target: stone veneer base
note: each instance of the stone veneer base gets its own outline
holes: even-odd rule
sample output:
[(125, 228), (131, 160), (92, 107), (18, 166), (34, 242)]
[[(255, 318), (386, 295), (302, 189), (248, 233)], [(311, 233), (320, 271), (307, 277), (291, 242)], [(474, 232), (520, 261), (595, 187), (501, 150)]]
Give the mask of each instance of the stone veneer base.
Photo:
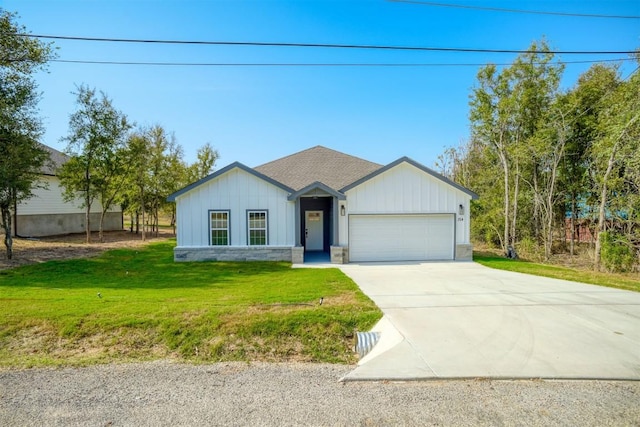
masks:
[(330, 253), (331, 263), (336, 264), (344, 264), (348, 263), (348, 248), (340, 246), (330, 246)]
[[(222, 246), (209, 246), (205, 247), (178, 247), (174, 248), (174, 261), (179, 262), (218, 261), (282, 261), (291, 262), (295, 264), (302, 264), (304, 261), (304, 247), (298, 247), (278, 246), (244, 247)], [(339, 246), (331, 246), (331, 263), (338, 264), (344, 264), (349, 263), (348, 248)], [(471, 244), (456, 244), (456, 261), (471, 261), (473, 258), (473, 248)]]
[(222, 246), (208, 246), (206, 247), (178, 247), (174, 248), (174, 261), (179, 262), (218, 261), (282, 261), (291, 262), (300, 261), (299, 255), (294, 261), (294, 254), (297, 255), (297, 251), (295, 247), (278, 246), (267, 247), (263, 246), (259, 247), (244, 247)]
[(473, 259), (473, 246), (470, 244), (457, 244), (456, 247), (456, 255), (455, 260), (458, 261), (472, 261)]

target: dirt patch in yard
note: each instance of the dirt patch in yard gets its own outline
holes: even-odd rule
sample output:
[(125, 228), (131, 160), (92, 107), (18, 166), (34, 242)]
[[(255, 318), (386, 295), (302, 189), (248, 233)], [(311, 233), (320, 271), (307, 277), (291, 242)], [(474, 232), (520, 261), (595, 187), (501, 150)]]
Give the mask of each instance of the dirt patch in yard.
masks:
[[(119, 248), (128, 248), (144, 246), (150, 242), (165, 240), (174, 236), (171, 232), (161, 229), (157, 236), (148, 234), (146, 241), (142, 241), (141, 235), (122, 230), (123, 231), (112, 231), (104, 233), (104, 242), (100, 244), (97, 232), (92, 234), (92, 243), (87, 244), (85, 241), (86, 237), (85, 233), (37, 238), (14, 238), (13, 251), (13, 260), (7, 260), (4, 244), (0, 242), (0, 270), (17, 267), (22, 265), (33, 264), (53, 260), (75, 259), (96, 256), (108, 250)], [(0, 237), (4, 242), (3, 233)]]

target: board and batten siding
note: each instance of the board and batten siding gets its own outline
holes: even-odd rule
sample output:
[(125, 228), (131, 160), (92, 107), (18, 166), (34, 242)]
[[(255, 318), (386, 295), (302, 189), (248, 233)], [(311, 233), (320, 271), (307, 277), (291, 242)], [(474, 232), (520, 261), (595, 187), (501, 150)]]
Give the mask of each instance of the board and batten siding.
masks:
[[(368, 180), (346, 192), (347, 198), (346, 209), (348, 214), (340, 217), (339, 238), (341, 246), (348, 246), (348, 217), (352, 214), (419, 214), (437, 213), (455, 214), (456, 244), (468, 244), (470, 240), (469, 213), (471, 196), (408, 163), (404, 162)], [(464, 207), (464, 215), (458, 215), (461, 203)]]
[(209, 246), (209, 211), (214, 210), (230, 210), (230, 228), (231, 246), (247, 246), (247, 210), (268, 210), (268, 246), (294, 246), (295, 203), (287, 200), (288, 192), (239, 168), (236, 168), (177, 197), (177, 246), (182, 247), (196, 247)]
[[(18, 203), (17, 210), (18, 215), (48, 215), (71, 214), (82, 214), (86, 211), (82, 206), (82, 201), (80, 198), (69, 202), (65, 201), (63, 196), (64, 190), (60, 184), (60, 180), (54, 176), (43, 176), (39, 178), (40, 186), (32, 190), (33, 196), (28, 199)], [(95, 200), (92, 205), (91, 213), (101, 213), (102, 207), (99, 201)], [(121, 212), (120, 207), (114, 205), (107, 212)]]

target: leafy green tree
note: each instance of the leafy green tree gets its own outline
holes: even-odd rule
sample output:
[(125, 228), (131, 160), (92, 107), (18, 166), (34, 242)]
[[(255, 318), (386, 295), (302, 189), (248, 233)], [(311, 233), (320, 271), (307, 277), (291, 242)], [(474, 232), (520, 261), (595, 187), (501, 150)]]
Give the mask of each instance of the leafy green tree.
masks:
[(148, 154), (150, 151), (150, 141), (143, 131), (137, 131), (130, 136), (127, 145), (127, 156), (131, 167), (128, 172), (128, 191), (125, 193), (127, 210), (132, 214), (132, 224), (134, 216), (136, 219), (136, 234), (139, 230), (139, 223), (138, 219), (141, 214), (142, 218), (142, 241), (146, 240), (146, 235), (145, 218), (147, 202), (147, 194), (149, 186), (149, 180), (148, 173), (150, 160)]
[(177, 142), (174, 134), (166, 132), (161, 126), (154, 126), (149, 131), (148, 135), (151, 143), (150, 158), (148, 173), (150, 187), (149, 188), (149, 194), (151, 230), (157, 237), (159, 230), (159, 215), (161, 208), (165, 205), (167, 196), (169, 195), (174, 187), (172, 168), (177, 164), (182, 157), (182, 148)]
[[(159, 212), (167, 206), (166, 198), (170, 194), (185, 185), (193, 169), (184, 163), (182, 147), (177, 143), (174, 135), (169, 133), (160, 124), (151, 127), (138, 130), (130, 138), (128, 144), (128, 156), (131, 167), (128, 174), (128, 193), (127, 210), (135, 217), (142, 216), (142, 239), (146, 241), (147, 231), (147, 223), (151, 224), (151, 232), (159, 233)], [(170, 208), (174, 210), (173, 203)]]
[(42, 166), (48, 161), (48, 153), (38, 142), (42, 132), (42, 125), (37, 113), (37, 103), (40, 96), (33, 76), (36, 72), (45, 68), (47, 62), (54, 57), (52, 45), (43, 43), (37, 40), (17, 35), (27, 33), (27, 29), (16, 22), (16, 15), (8, 12), (0, 8), (0, 204), (1, 220), (7, 259), (13, 259), (12, 213), (17, 203), (31, 197), (33, 188), (37, 185)]
[(115, 108), (105, 93), (97, 94), (95, 90), (83, 85), (77, 88), (77, 110), (71, 114), (69, 122), (69, 135), (63, 139), (67, 142), (66, 152), (73, 158), (63, 166), (59, 176), (65, 191), (65, 199), (74, 201), (80, 194), (85, 213), (86, 241), (91, 243), (91, 209), (96, 199), (101, 203), (102, 208), (99, 227), (101, 242), (103, 238), (103, 222), (105, 214), (121, 192), (125, 181), (125, 170), (128, 164), (124, 155), (124, 149), (128, 133), (132, 126), (125, 114)]
[(208, 142), (197, 150), (197, 161), (192, 164), (189, 168), (189, 174), (187, 183), (194, 182), (207, 176), (213, 172), (215, 164), (219, 157), (219, 152)]
[[(545, 260), (549, 260), (552, 253), (554, 224), (558, 211), (558, 207), (564, 208), (564, 194), (558, 191), (558, 184), (561, 165), (565, 156), (566, 143), (570, 136), (569, 112), (571, 108), (568, 96), (557, 96), (552, 106), (545, 112), (543, 121), (531, 137), (528, 151), (533, 154), (534, 159), (532, 176), (533, 184), (531, 188), (534, 199), (534, 205), (537, 209), (541, 231), (541, 239), (543, 244)], [(560, 211), (560, 216), (564, 217), (564, 212)]]
[[(167, 196), (186, 186), (193, 181), (197, 180), (209, 174), (209, 171), (203, 176), (198, 175), (208, 170), (206, 167), (196, 167), (188, 165), (184, 160), (182, 150), (177, 150), (168, 158), (168, 167)], [(165, 197), (162, 202), (163, 204), (163, 211), (170, 214), (170, 223), (174, 236), (176, 233), (176, 204), (173, 202), (168, 202)], [(214, 159), (209, 170), (213, 169), (215, 161)], [(195, 176), (194, 171), (201, 171)], [(214, 149), (212, 152), (218, 154)]]
[(570, 112), (570, 136), (567, 142), (565, 157), (561, 166), (560, 181), (560, 186), (565, 189), (565, 210), (570, 213), (570, 255), (574, 254), (576, 224), (578, 217), (586, 215), (586, 208), (590, 201), (597, 201), (598, 197), (595, 182), (597, 175), (593, 166), (592, 145), (603, 135), (599, 125), (604, 104), (620, 82), (618, 65), (595, 64), (579, 77), (577, 83), (567, 95), (570, 99), (569, 103), (573, 108)]
[[(518, 56), (509, 70), (512, 75), (516, 108), (514, 119), (514, 131), (515, 139), (514, 150), (515, 168), (513, 208), (514, 219), (511, 223), (514, 245), (519, 234), (517, 230), (518, 224), (518, 208), (521, 194), (531, 201), (532, 212), (528, 216), (524, 216), (525, 224), (529, 225), (529, 233), (538, 241), (545, 241), (545, 216), (551, 216), (551, 207), (544, 207), (549, 198), (555, 196), (548, 186), (555, 186), (556, 167), (553, 163), (562, 158), (564, 147), (564, 140), (556, 137), (567, 135), (563, 129), (564, 113), (556, 106), (559, 83), (564, 69), (563, 65), (553, 64), (554, 55), (549, 53), (537, 53), (552, 50), (544, 40), (529, 47), (532, 52)], [(528, 187), (520, 189), (519, 185), (522, 180)], [(548, 129), (551, 123), (553, 130)]]
[[(447, 149), (438, 160), (438, 167), (459, 182), (479, 193), (480, 199), (472, 203), (472, 238), (499, 245), (504, 249), (516, 245), (536, 257), (542, 248), (545, 259), (551, 258), (557, 235), (566, 236), (565, 215), (570, 211), (572, 235), (576, 218), (592, 211), (595, 222), (595, 267), (599, 270), (603, 255), (605, 268), (629, 268), (629, 259), (635, 260), (635, 269), (640, 269), (640, 75), (637, 70), (624, 82), (620, 77), (619, 66), (596, 64), (581, 76), (575, 86), (565, 94), (557, 88), (564, 68), (553, 63), (546, 42), (532, 44), (529, 53), (519, 56), (512, 65), (501, 70), (490, 64), (478, 72), (478, 82), (470, 97), (470, 115), (472, 136), (466, 146)], [(571, 254), (575, 250), (572, 236)]]
[[(634, 168), (637, 154), (640, 149), (640, 76), (636, 71), (628, 81), (619, 83), (611, 95), (602, 99), (604, 105), (599, 124), (602, 135), (591, 147), (593, 162), (594, 174), (597, 178), (596, 183), (600, 195), (599, 200), (597, 232), (595, 250), (594, 268), (599, 271), (601, 264), (602, 237), (606, 223), (607, 207), (611, 207), (611, 198), (613, 194), (618, 198), (627, 198), (629, 188), (633, 189), (635, 178)], [(629, 206), (631, 212), (624, 212), (626, 216), (633, 215), (633, 207)], [(625, 185), (625, 177), (632, 183), (631, 187)], [(610, 209), (610, 215), (615, 217), (616, 211)]]
[[(529, 52), (519, 56), (511, 66), (499, 71), (495, 65), (490, 64), (482, 68), (478, 74), (478, 82), (472, 93), (470, 103), (470, 115), (472, 135), (475, 144), (479, 144), (486, 150), (492, 152), (484, 159), (495, 159), (496, 163), (492, 168), (502, 180), (502, 229), (498, 236), (503, 250), (507, 253), (509, 247), (515, 247), (520, 221), (520, 202), (522, 198), (523, 182), (528, 183), (534, 195), (538, 192), (540, 166), (536, 157), (537, 153), (532, 144), (550, 109), (563, 71), (562, 67), (551, 63), (553, 57), (546, 41), (531, 44)], [(533, 219), (539, 223), (539, 200), (533, 196)]]
[(510, 123), (513, 107), (511, 99), (511, 90), (506, 73), (500, 73), (495, 65), (489, 64), (478, 72), (478, 86), (474, 88), (470, 103), (471, 108), (470, 115), (472, 130), (472, 138), (494, 153), (499, 163), (499, 169), (503, 182), (503, 209), (502, 214), (503, 218), (502, 235), (500, 243), (506, 254), (507, 246), (511, 243), (510, 226), (510, 198), (511, 186), (510, 179), (512, 175)]

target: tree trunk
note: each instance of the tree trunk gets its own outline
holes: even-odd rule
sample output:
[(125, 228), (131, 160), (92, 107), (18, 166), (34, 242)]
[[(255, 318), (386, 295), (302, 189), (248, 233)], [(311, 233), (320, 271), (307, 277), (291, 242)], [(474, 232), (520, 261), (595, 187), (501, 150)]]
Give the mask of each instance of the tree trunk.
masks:
[(155, 236), (158, 237), (159, 235), (159, 210), (158, 206), (155, 207), (154, 218)]
[(547, 216), (546, 221), (546, 225), (545, 260), (547, 261), (551, 258), (553, 246), (553, 231), (554, 209), (553, 198), (555, 190), (555, 185), (557, 169), (558, 163), (553, 165), (551, 181), (548, 191), (546, 203)]
[(546, 208), (548, 217), (546, 222), (547, 232), (546, 237), (547, 241), (545, 247), (545, 258), (548, 262), (552, 254), (553, 242), (553, 223), (555, 210), (554, 209), (554, 199), (558, 168), (563, 157), (566, 142), (564, 136), (560, 137), (559, 146), (554, 152), (553, 162), (551, 166), (551, 176), (547, 191)]
[(605, 217), (607, 198), (607, 180), (613, 168), (617, 146), (617, 142), (613, 148), (610, 157), (609, 157), (606, 171), (603, 177), (603, 182), (601, 192), (601, 197), (600, 201), (598, 222), (596, 231), (595, 250), (594, 268), (597, 272), (600, 270), (601, 258), (601, 234), (604, 230), (605, 222)]
[(155, 236), (155, 218), (156, 210), (155, 205), (152, 204), (148, 217), (148, 221), (150, 225), (150, 232), (151, 236)]
[[(597, 226), (596, 230), (595, 249), (594, 270), (599, 271), (601, 262), (601, 234), (604, 230), (605, 222), (605, 215), (607, 196), (607, 189), (606, 180), (608, 176), (608, 172), (603, 179), (604, 179), (601, 192), (601, 198), (599, 210), (599, 214)], [(612, 165), (612, 159), (610, 159), (610, 165)]]
[(99, 241), (104, 244), (103, 221), (104, 223), (105, 212), (104, 208), (101, 213), (99, 224)]
[(509, 193), (510, 189), (509, 182), (509, 164), (507, 156), (507, 151), (504, 142), (504, 134), (505, 130), (501, 129), (498, 141), (493, 141), (492, 143), (498, 155), (503, 170), (504, 190), (504, 226), (502, 244), (503, 253), (508, 257), (510, 253), (509, 249), (510, 235), (509, 221), (510, 217), (510, 206)]
[(85, 189), (84, 187), (85, 193), (85, 216), (86, 238), (86, 242), (87, 244), (91, 243), (91, 237), (90, 214), (91, 209), (90, 178), (90, 173), (88, 167), (85, 171)]
[(571, 235), (570, 240), (570, 256), (574, 256), (575, 235), (576, 215), (576, 197), (575, 192), (572, 192), (572, 205), (571, 209), (570, 228)]
[(86, 237), (86, 243), (91, 243), (91, 233), (90, 214), (90, 210), (91, 208), (87, 201), (87, 204), (85, 212), (85, 217)]
[(510, 238), (511, 240), (510, 245), (515, 249), (516, 237), (517, 218), (518, 208), (519, 185), (520, 179), (519, 165), (516, 161), (516, 171), (514, 179), (514, 196), (512, 205), (513, 207), (513, 216), (511, 222), (511, 229)]
[(145, 211), (144, 206), (143, 204), (141, 211), (142, 228), (141, 233), (142, 231), (142, 241), (146, 241), (146, 232), (145, 215)]
[(551, 257), (552, 252), (553, 236), (553, 217), (552, 213), (548, 213), (548, 217), (546, 220), (545, 229), (546, 227), (545, 234), (545, 261), (549, 261)]
[(509, 170), (505, 154), (501, 153), (500, 158), (502, 163), (504, 175), (504, 212), (503, 251), (507, 257), (509, 253), (508, 247), (510, 241), (509, 218), (510, 203), (509, 198)]
[(533, 214), (532, 229), (533, 235), (537, 245), (539, 245), (542, 241), (540, 230), (540, 226), (542, 222), (540, 219), (540, 208), (541, 203), (539, 195), (540, 195), (540, 192), (538, 184), (538, 171), (537, 165), (534, 165), (532, 178), (534, 191), (533, 204)]
[(6, 256), (8, 260), (13, 259), (13, 254), (12, 247), (13, 243), (12, 234), (12, 221), (11, 217), (12, 215), (11, 210), (7, 207), (4, 206), (1, 208), (2, 222), (4, 226), (4, 231), (5, 235), (4, 242), (6, 249)]

